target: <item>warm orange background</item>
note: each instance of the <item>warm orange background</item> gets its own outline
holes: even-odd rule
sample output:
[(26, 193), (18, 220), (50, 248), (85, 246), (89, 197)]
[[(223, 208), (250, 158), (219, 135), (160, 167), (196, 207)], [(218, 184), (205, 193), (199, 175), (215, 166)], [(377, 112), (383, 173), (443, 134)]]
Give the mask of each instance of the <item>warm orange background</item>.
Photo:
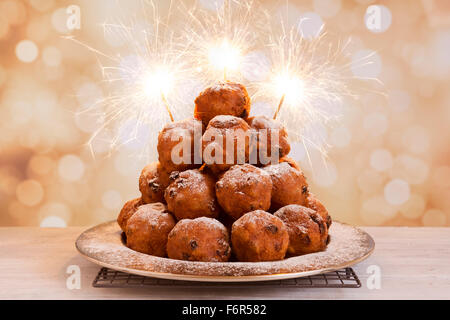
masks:
[[(368, 31), (364, 23), (366, 7), (376, 2), (368, 0), (308, 0), (289, 2), (288, 23), (295, 23), (307, 12), (316, 12), (335, 34), (353, 38), (351, 50), (372, 50), (378, 54), (378, 78), (385, 84), (381, 89), (386, 96), (367, 92), (345, 109), (340, 125), (324, 133), (331, 147), (326, 171), (321, 163), (314, 163), (314, 172), (305, 168), (312, 189), (327, 206), (335, 220), (362, 225), (450, 226), (450, 2), (445, 0), (399, 1), (377, 1), (390, 9), (393, 24), (384, 32), (376, 34)], [(135, 1), (121, 1), (121, 11), (114, 6), (114, 1), (102, 0), (59, 1), (53, 0), (0, 0), (0, 226), (55, 226), (90, 225), (115, 218), (123, 202), (138, 195), (138, 174), (146, 161), (128, 157), (127, 149), (117, 151), (107, 156), (109, 146), (100, 142), (95, 146), (97, 154), (94, 160), (86, 144), (95, 126), (95, 120), (81, 117), (77, 112), (105, 95), (95, 55), (84, 48), (60, 37), (71, 33), (65, 28), (65, 7), (74, 3), (81, 7), (82, 29), (73, 33), (81, 41), (96, 45), (99, 49), (113, 52), (118, 44), (104, 36), (100, 24), (107, 18), (133, 14)], [(284, 13), (285, 1), (256, 1)], [(294, 150), (292, 156), (304, 164), (306, 155)], [(164, 12), (168, 0), (154, 1)]]

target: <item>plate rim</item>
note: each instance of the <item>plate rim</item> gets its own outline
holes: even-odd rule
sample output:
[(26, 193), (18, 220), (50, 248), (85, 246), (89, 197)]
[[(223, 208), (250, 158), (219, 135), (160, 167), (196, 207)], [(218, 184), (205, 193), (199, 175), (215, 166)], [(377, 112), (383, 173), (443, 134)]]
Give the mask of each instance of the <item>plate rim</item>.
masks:
[[(78, 237), (75, 243), (75, 246), (80, 255), (86, 259), (96, 264), (113, 270), (141, 276), (150, 277), (161, 279), (198, 282), (248, 282), (271, 281), (298, 278), (316, 275), (331, 272), (352, 266), (365, 260), (375, 251), (375, 241), (367, 232), (357, 227), (344, 223), (333, 221), (333, 223), (349, 226), (365, 234), (365, 236), (369, 239), (370, 247), (365, 254), (355, 259), (337, 265), (333, 265), (329, 267), (305, 271), (268, 274), (254, 275), (225, 275), (221, 276), (217, 275), (197, 275), (150, 271), (118, 266), (97, 259), (85, 254), (79, 246), (79, 242), (84, 234), (103, 225), (107, 225), (116, 221), (112, 220), (91, 227), (82, 232)], [(165, 260), (170, 258), (161, 258)]]

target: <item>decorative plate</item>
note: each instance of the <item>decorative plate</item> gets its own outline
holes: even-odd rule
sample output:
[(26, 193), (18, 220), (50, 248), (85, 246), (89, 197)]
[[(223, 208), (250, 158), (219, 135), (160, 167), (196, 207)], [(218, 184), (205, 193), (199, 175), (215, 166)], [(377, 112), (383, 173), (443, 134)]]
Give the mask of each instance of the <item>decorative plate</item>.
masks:
[(239, 282), (277, 280), (302, 277), (338, 270), (358, 263), (370, 256), (374, 249), (375, 245), (374, 241), (370, 235), (358, 228), (334, 221), (329, 231), (330, 241), (325, 251), (306, 255), (288, 258), (280, 261), (262, 262), (196, 262), (176, 260), (148, 255), (131, 250), (124, 244), (121, 231), (116, 221), (112, 221), (98, 225), (83, 232), (76, 241), (76, 246), (79, 252), (87, 259), (101, 266), (128, 273), (157, 278), (176, 280), (214, 282)]

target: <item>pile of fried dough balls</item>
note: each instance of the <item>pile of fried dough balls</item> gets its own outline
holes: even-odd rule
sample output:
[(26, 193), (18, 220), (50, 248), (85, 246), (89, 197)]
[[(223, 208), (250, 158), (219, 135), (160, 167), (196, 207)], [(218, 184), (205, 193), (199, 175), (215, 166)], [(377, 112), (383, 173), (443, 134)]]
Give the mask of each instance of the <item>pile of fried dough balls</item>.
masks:
[[(160, 161), (148, 165), (143, 169), (139, 181), (139, 187), (142, 197), (126, 202), (119, 215), (117, 221), (125, 235), (126, 243), (130, 249), (146, 254), (180, 260), (211, 262), (241, 261), (246, 262), (272, 261), (325, 250), (329, 240), (328, 231), (331, 224), (331, 219), (325, 207), (309, 190), (304, 174), (296, 162), (287, 156), (290, 151), (286, 130), (281, 123), (264, 116), (250, 117), (250, 100), (246, 88), (239, 83), (222, 82), (205, 89), (195, 100), (195, 112), (193, 118), (167, 124), (159, 134), (157, 148)], [(245, 133), (251, 130), (256, 142), (240, 144), (240, 158), (227, 155), (228, 148), (222, 151), (223, 163), (194, 164), (194, 146), (201, 146), (202, 152), (217, 141), (204, 137), (223, 135), (225, 147), (227, 133), (238, 130)], [(270, 150), (278, 147), (279, 161), (263, 165), (260, 160), (253, 165), (249, 163), (250, 153), (262, 147), (263, 143)], [(182, 155), (192, 160), (176, 164), (172, 160), (172, 150), (179, 141), (173, 141), (172, 134), (176, 134), (186, 142), (192, 144), (192, 155)], [(279, 130), (277, 146), (267, 146), (272, 139), (260, 139), (258, 134), (264, 131), (268, 137), (272, 130)], [(195, 130), (201, 130), (202, 136), (194, 134)]]

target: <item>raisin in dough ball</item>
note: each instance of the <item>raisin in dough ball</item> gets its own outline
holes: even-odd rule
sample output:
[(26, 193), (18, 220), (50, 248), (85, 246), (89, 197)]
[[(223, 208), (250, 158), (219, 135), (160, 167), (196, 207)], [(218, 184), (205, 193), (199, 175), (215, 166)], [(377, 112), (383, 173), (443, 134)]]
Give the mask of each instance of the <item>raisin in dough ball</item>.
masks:
[(165, 197), (169, 211), (173, 213), (178, 220), (185, 219), (192, 219), (204, 216), (216, 218), (219, 213), (219, 207), (216, 200), (215, 187), (216, 180), (212, 175), (204, 171), (201, 172), (197, 170), (188, 170), (180, 173), (176, 172), (172, 173), (171, 178), (174, 180), (165, 191)]
[(151, 255), (162, 257), (166, 257), (166, 247), (169, 233), (175, 226), (176, 222), (172, 215), (165, 211), (155, 210), (151, 204), (149, 205), (142, 205), (128, 221), (126, 229), (127, 245), (130, 249)]
[(215, 219), (204, 217), (193, 219), (186, 219), (179, 221), (169, 234), (168, 239), (167, 250), (169, 258), (180, 260), (211, 262), (225, 262), (229, 259), (231, 251), (229, 243), (229, 238), (227, 230), (220, 222)]
[[(158, 135), (158, 143), (157, 148), (161, 165), (166, 172), (178, 171), (182, 171), (198, 167), (201, 165), (201, 139), (203, 131), (202, 122), (194, 119), (187, 119), (183, 121), (168, 123)], [(184, 148), (188, 152), (183, 152)], [(172, 158), (174, 154), (176, 158)], [(195, 151), (197, 147), (197, 152)]]
[(251, 130), (249, 126), (243, 119), (232, 116), (215, 116), (210, 122), (202, 138), (202, 149), (204, 161), (215, 174), (228, 170), (232, 165), (247, 163), (249, 158), (250, 148)]
[(246, 89), (242, 84), (230, 82), (225, 82), (223, 83), (219, 83), (208, 88), (199, 94), (195, 101), (195, 109), (194, 114), (195, 118), (201, 120), (206, 127), (212, 118), (218, 115), (229, 115), (239, 117), (246, 119), (250, 112), (250, 99)]
[(118, 216), (117, 221), (119, 225), (123, 232), (126, 232), (126, 226), (129, 218), (137, 211), (138, 207), (142, 205), (143, 204), (141, 198), (137, 198), (126, 202), (120, 212)]
[(169, 184), (170, 180), (169, 178), (170, 174), (163, 169), (159, 162), (155, 162), (146, 166), (142, 171), (139, 180), (139, 189), (142, 195), (142, 199), (143, 203), (147, 204), (157, 202), (165, 202), (164, 197), (164, 192)]
[[(266, 165), (273, 161), (272, 156), (278, 160), (290, 153), (290, 145), (288, 141), (288, 135), (284, 126), (278, 120), (271, 119), (266, 116), (256, 116), (247, 119), (247, 121), (250, 126), (256, 133), (256, 148), (253, 148), (253, 153), (251, 159), (251, 163), (261, 164)], [(272, 150), (279, 153), (277, 154), (272, 154)], [(272, 139), (274, 140), (274, 144), (272, 144)]]
[(233, 224), (232, 229), (232, 248), (235, 255), (239, 261), (253, 262), (282, 260), (285, 256), (289, 243), (289, 237), (287, 229), (283, 222), (275, 216), (267, 212), (261, 210), (257, 210), (244, 215)]
[(221, 208), (230, 216), (234, 219), (238, 219), (245, 213), (257, 210), (269, 210), (271, 203), (272, 182), (269, 174), (263, 170), (249, 164), (243, 165), (236, 165), (222, 175), (220, 179), (216, 184), (216, 195)]
[(307, 207), (317, 212), (322, 218), (326, 223), (329, 229), (332, 223), (332, 219), (324, 205), (318, 200), (314, 194), (310, 193), (307, 199), (306, 206)]
[(263, 169), (270, 174), (273, 183), (272, 194), (272, 203), (271, 210), (275, 211), (284, 206), (291, 204), (305, 205), (308, 194), (308, 185), (302, 171), (294, 168), (286, 162), (281, 163), (267, 166), (263, 168)]
[(278, 210), (274, 215), (283, 221), (287, 228), (289, 235), (289, 242), (288, 253), (294, 256), (317, 252), (324, 250), (327, 244), (328, 230), (325, 222), (319, 214), (313, 210), (299, 205), (288, 205)]

